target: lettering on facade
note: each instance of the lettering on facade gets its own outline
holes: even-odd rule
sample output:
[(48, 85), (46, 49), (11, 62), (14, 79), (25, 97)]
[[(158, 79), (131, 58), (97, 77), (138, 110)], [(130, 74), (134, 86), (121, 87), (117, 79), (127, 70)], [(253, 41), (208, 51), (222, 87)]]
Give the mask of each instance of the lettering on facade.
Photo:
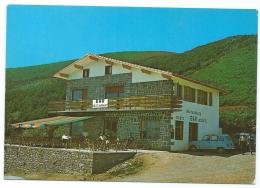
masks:
[(205, 118), (199, 117), (197, 117), (202, 115), (202, 113), (198, 111), (196, 111), (190, 110), (186, 110), (187, 115), (188, 114), (193, 114), (189, 116), (189, 120), (192, 122), (206, 123), (207, 121), (207, 119)]
[(184, 121), (184, 117), (182, 116), (176, 116), (176, 120), (183, 121)]
[(195, 115), (201, 116), (202, 113), (197, 111), (190, 110), (186, 110), (186, 113), (190, 114)]

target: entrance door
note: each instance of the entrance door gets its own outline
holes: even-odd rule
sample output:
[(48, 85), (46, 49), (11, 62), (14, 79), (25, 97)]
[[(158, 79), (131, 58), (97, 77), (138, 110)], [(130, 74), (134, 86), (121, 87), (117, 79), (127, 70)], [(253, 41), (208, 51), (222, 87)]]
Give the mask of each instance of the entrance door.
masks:
[(198, 123), (191, 123), (190, 121), (189, 126), (189, 142), (194, 141), (196, 141), (198, 138)]
[(103, 133), (108, 136), (112, 139), (116, 139), (117, 135), (117, 119), (115, 118), (105, 118), (104, 127)]

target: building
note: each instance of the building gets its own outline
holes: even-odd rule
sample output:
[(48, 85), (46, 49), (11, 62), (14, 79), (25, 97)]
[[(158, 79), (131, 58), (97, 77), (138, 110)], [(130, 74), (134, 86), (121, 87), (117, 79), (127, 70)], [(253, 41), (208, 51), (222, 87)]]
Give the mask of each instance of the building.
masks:
[(81, 122), (79, 131), (75, 130), (79, 134), (83, 132), (92, 139), (97, 138), (99, 134), (106, 134), (113, 138), (126, 139), (131, 136), (135, 138), (141, 146), (145, 148), (178, 151), (187, 150), (190, 141), (199, 139), (206, 134), (217, 134), (222, 132), (219, 126), (219, 96), (222, 90), (210, 85), (206, 84), (169, 72), (142, 66), (96, 55), (90, 54), (74, 62), (56, 73), (54, 77), (67, 80), (66, 95), (66, 100), (62, 101), (51, 101), (49, 104), (49, 116), (88, 116), (95, 117)]

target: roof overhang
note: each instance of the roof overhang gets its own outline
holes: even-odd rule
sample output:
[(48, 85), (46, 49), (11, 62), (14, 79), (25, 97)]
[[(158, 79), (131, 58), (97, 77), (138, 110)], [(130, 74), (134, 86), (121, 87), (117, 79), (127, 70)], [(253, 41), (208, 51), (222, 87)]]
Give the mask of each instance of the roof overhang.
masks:
[(100, 60), (109, 65), (117, 64), (121, 64), (123, 68), (130, 70), (133, 68), (138, 69), (142, 72), (146, 74), (157, 73), (157, 74), (161, 74), (162, 77), (167, 79), (169, 80), (173, 80), (177, 77), (178, 78), (204, 86), (218, 91), (222, 94), (228, 94), (226, 93), (228, 92), (221, 88), (196, 80), (187, 77), (174, 73), (157, 69), (140, 65), (122, 61), (93, 54), (89, 54), (77, 60), (71, 64), (54, 74), (54, 77), (63, 79), (68, 80), (69, 80), (69, 75), (75, 71), (78, 70), (83, 70), (89, 63), (94, 62), (100, 61)]

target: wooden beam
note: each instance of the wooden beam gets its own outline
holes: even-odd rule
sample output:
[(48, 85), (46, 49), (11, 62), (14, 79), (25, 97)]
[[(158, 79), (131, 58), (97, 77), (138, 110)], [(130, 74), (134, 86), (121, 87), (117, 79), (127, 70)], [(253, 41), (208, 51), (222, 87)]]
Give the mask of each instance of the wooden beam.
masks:
[(132, 67), (124, 64), (122, 64), (122, 67), (126, 69), (131, 70)]
[(115, 64), (114, 63), (114, 62), (107, 60), (105, 60), (105, 63), (111, 65)]
[(83, 66), (76, 64), (74, 64), (74, 67), (78, 69), (83, 70)]
[(151, 71), (145, 69), (141, 69), (142, 72), (147, 74), (151, 74)]
[(59, 73), (60, 76), (65, 78), (69, 78), (69, 75), (64, 73)]
[(90, 55), (89, 57), (91, 60), (98, 61), (99, 59), (97, 57), (93, 56)]
[(161, 74), (161, 76), (169, 80), (171, 80), (171, 76), (165, 74)]

